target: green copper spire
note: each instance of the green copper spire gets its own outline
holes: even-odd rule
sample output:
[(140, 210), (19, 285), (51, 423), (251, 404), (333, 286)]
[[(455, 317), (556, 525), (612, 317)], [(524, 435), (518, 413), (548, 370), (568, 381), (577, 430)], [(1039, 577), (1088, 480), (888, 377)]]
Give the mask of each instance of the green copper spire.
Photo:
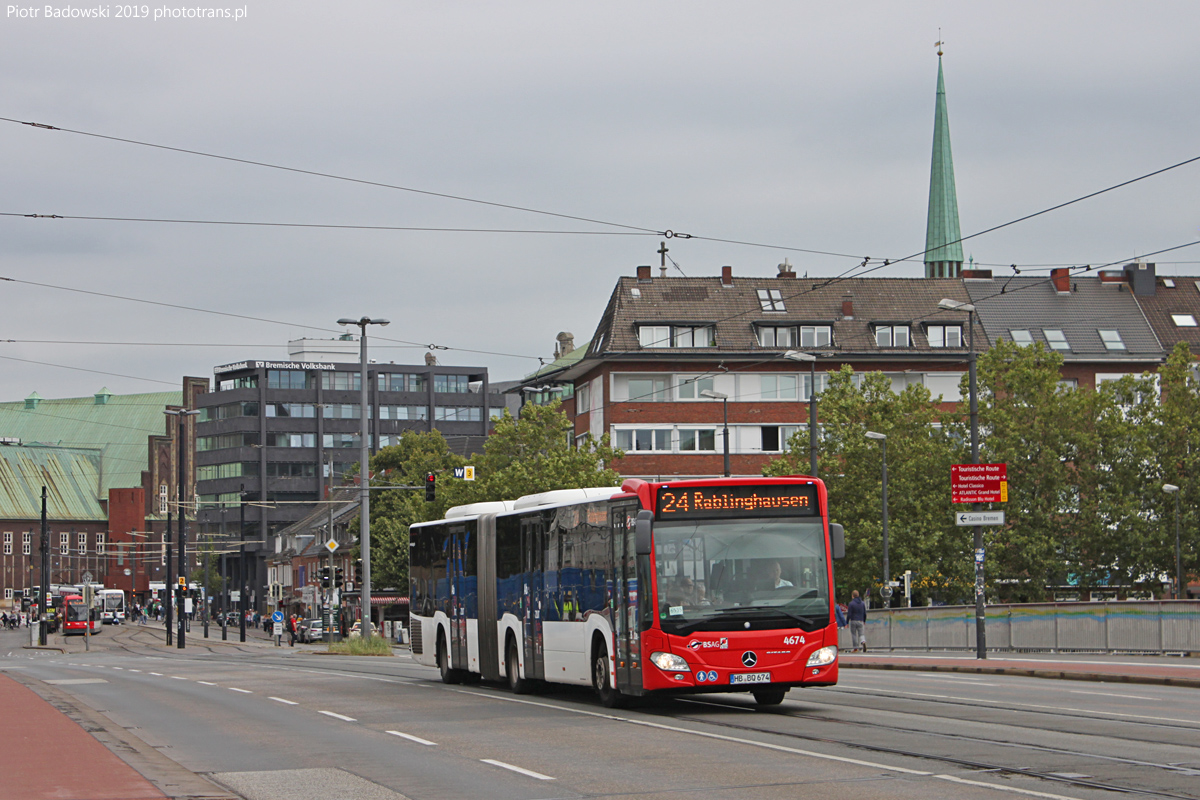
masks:
[(939, 60), (932, 159), (928, 208), (925, 262), (925, 277), (957, 277), (961, 272), (963, 257), (958, 211), (941, 56), (939, 51)]

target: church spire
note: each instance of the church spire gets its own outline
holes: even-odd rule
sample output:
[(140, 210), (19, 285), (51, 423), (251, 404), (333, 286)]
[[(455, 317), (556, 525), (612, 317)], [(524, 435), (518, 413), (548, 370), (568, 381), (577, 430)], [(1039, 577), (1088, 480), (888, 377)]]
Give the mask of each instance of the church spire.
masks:
[(938, 71), (933, 146), (924, 262), (926, 277), (958, 277), (961, 273), (963, 258), (956, 193), (942, 65), (941, 42), (938, 42)]

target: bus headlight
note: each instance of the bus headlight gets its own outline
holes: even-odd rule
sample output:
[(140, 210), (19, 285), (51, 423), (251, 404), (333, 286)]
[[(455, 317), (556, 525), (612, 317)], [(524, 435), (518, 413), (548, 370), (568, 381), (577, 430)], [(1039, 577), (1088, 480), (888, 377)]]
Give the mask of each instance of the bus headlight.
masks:
[(655, 652), (650, 657), (651, 662), (661, 670), (671, 672), (690, 672), (690, 667), (687, 661), (683, 658), (674, 654), (662, 652)]
[(824, 666), (833, 663), (837, 657), (837, 646), (827, 646), (814, 651), (810, 656), (807, 663), (807, 667), (815, 667)]

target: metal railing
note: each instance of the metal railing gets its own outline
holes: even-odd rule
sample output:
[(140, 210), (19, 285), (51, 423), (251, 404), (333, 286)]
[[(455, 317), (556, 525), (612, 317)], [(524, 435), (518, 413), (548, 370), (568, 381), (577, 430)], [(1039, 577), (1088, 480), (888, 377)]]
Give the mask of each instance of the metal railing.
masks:
[[(986, 611), (986, 638), (988, 651), (1072, 651), (1161, 653), (1200, 652), (1200, 601), (1108, 601), (1089, 602), (989, 605)], [(869, 610), (865, 636), (870, 650), (975, 650), (975, 607), (966, 606), (936, 606), (932, 607)], [(839, 648), (850, 649), (849, 628), (840, 630)]]

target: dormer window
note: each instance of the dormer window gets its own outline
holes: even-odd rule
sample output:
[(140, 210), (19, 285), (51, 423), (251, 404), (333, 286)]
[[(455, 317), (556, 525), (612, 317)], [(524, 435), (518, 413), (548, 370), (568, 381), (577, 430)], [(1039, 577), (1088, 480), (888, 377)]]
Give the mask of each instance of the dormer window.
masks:
[(715, 347), (715, 328), (711, 325), (643, 325), (638, 327), (639, 343), (644, 348), (688, 348)]
[(1127, 349), (1118, 330), (1097, 330), (1100, 338), (1107, 350), (1114, 351), (1121, 351)]
[(910, 330), (908, 325), (875, 325), (876, 344), (880, 347), (908, 347), (910, 343)]
[(761, 347), (782, 348), (796, 347), (797, 339), (797, 328), (793, 326), (758, 326), (757, 330), (759, 343)]
[(757, 293), (760, 304), (761, 310), (766, 311), (774, 311), (781, 312), (786, 311), (781, 291), (777, 289), (758, 289)]
[(928, 325), (927, 330), (927, 336), (930, 347), (938, 348), (949, 347), (958, 348), (962, 346), (962, 325)]
[(1071, 348), (1063, 331), (1059, 329), (1043, 329), (1043, 334), (1050, 349), (1061, 351), (1069, 351)]

